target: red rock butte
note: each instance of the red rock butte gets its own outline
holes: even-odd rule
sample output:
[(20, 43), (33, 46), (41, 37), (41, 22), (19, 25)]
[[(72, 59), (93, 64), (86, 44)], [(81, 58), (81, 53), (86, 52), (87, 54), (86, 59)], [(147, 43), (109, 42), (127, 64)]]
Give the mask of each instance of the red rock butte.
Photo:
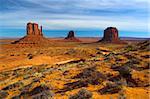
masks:
[(29, 23), (31, 22), (27, 23), (26, 29), (27, 33), (26, 32), (27, 35), (20, 39), (12, 43), (13, 44), (23, 44), (21, 45), (28, 44), (34, 44), (47, 43), (48, 41), (43, 35), (42, 31), (42, 27), (41, 25), (40, 30), (37, 23)]
[(67, 36), (64, 40), (66, 41), (75, 42), (80, 42), (80, 40), (75, 37), (75, 35), (74, 31), (69, 31), (68, 35)]
[(109, 43), (126, 43), (122, 41), (119, 39), (119, 33), (117, 28), (115, 27), (107, 27), (104, 31), (104, 35), (102, 39), (101, 41), (100, 39), (100, 42)]

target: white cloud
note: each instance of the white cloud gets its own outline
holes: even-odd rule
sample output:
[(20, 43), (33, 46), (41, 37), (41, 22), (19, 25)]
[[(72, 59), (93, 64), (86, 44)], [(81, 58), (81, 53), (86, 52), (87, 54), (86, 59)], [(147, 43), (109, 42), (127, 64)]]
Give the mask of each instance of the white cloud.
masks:
[[(7, 17), (5, 17), (5, 20), (2, 20), (3, 26), (9, 27), (14, 26), (12, 27), (24, 28), (27, 22), (32, 21), (32, 22), (36, 22), (43, 26), (46, 29), (103, 29), (109, 26), (113, 26), (118, 27), (118, 29), (124, 30), (141, 31), (146, 31), (147, 27), (147, 21), (145, 20), (138, 20), (133, 17), (120, 17), (118, 18), (114, 16), (110, 17), (101, 16), (97, 16), (81, 15), (75, 15), (61, 14), (53, 14), (49, 15), (49, 14), (42, 16), (44, 15), (39, 15), (38, 18), (35, 18), (33, 17), (37, 15), (32, 16), (32, 15), (25, 18), (23, 18), (23, 16), (18, 15), (14, 14), (8, 14)], [(1, 16), (0, 19), (2, 19), (5, 15), (3, 16)], [(11, 16), (12, 15), (12, 17), (8, 17)]]
[[(18, 28), (24, 28), (27, 22), (32, 21), (39, 23), (46, 29), (86, 29), (84, 28), (91, 29), (103, 29), (109, 26), (115, 26), (122, 30), (139, 31), (147, 31), (148, 25), (148, 19), (145, 13), (139, 13), (141, 12), (147, 8), (147, 0), (125, 0), (127, 1), (121, 0), (41, 0), (25, 0), (27, 1), (38, 5), (42, 7), (40, 8), (36, 7), (36, 10), (33, 6), (33, 8), (26, 8), (20, 9), (10, 12), (0, 13), (1, 26), (5, 27)], [(134, 11), (129, 13), (127, 12), (121, 12), (125, 10), (132, 10)], [(100, 10), (100, 11), (93, 14), (93, 10), (94, 12), (96, 10)], [(110, 11), (110, 13), (108, 12), (106, 11)], [(15, 0), (14, 3), (16, 3)]]

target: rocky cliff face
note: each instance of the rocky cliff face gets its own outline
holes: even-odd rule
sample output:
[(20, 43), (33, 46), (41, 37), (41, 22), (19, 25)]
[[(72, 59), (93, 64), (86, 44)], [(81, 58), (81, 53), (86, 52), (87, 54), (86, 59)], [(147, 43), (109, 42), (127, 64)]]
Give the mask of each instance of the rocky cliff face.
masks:
[(26, 33), (27, 35), (20, 39), (12, 43), (15, 44), (24, 44), (22, 45), (29, 44), (39, 44), (44, 42), (45, 43), (49, 41), (47, 39), (43, 37), (42, 29), (42, 25), (40, 29), (39, 28), (38, 24), (36, 23), (29, 23), (31, 22), (27, 23), (26, 29)]
[(124, 42), (119, 39), (119, 32), (117, 28), (115, 27), (109, 27), (104, 30), (104, 35), (102, 39), (101, 41), (100, 39), (100, 42), (109, 43), (126, 43)]
[(69, 32), (66, 38), (65, 37), (65, 41), (71, 41), (76, 42), (81, 41), (75, 37), (75, 35), (74, 31), (69, 31)]
[(28, 23), (27, 25), (26, 32), (27, 30), (27, 35), (31, 35), (42, 36), (43, 35), (42, 32), (42, 25), (40, 30), (38, 27), (38, 24), (34, 23)]
[(117, 28), (113, 27), (109, 27), (105, 29), (104, 32), (104, 38), (103, 36), (102, 41), (109, 42), (115, 42), (119, 41), (118, 32)]

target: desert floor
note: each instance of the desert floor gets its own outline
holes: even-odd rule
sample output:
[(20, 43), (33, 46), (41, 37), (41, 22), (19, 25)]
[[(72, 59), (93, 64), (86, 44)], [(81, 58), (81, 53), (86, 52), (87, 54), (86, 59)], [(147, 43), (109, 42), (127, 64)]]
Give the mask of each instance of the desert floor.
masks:
[[(76, 95), (76, 97), (80, 97), (83, 93), (84, 95), (89, 94), (92, 96), (92, 99), (124, 99), (124, 97), (128, 99), (149, 99), (149, 62), (150, 64), (149, 56), (150, 54), (149, 49), (149, 41), (125, 41), (129, 44), (112, 44), (96, 43), (97, 39), (87, 38), (82, 38), (82, 42), (62, 42), (60, 37), (53, 39), (49, 39), (51, 43), (44, 45), (25, 45), (9, 44), (16, 39), (6, 39), (0, 40), (0, 99), (11, 99), (9, 98), (17, 99), (21, 97), (24, 99), (32, 98), (42, 94), (41, 93), (46, 93), (46, 96), (51, 97), (55, 99), (78, 99), (76, 98), (70, 98)], [(81, 92), (82, 89), (86, 90), (87, 92)], [(36, 91), (38, 90), (44, 90), (40, 92)], [(88, 97), (84, 99), (89, 99)]]

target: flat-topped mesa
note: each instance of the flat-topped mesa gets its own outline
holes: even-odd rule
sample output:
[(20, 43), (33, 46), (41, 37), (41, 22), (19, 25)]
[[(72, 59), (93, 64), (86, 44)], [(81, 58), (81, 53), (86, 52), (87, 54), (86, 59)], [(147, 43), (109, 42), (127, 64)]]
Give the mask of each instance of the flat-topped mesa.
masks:
[(104, 35), (102, 39), (101, 41), (100, 39), (100, 42), (109, 43), (123, 43), (121, 44), (126, 43), (126, 42), (120, 40), (119, 37), (119, 32), (117, 28), (115, 27), (107, 27), (104, 31)]
[(46, 44), (50, 41), (44, 37), (43, 34), (42, 30), (42, 26), (41, 25), (40, 30), (37, 23), (29, 23), (31, 22), (27, 23), (26, 29), (26, 33), (27, 35), (20, 39), (12, 43), (13, 44), (21, 44), (25, 45), (32, 44)]
[(34, 35), (39, 36), (43, 36), (42, 31), (42, 25), (40, 30), (38, 27), (38, 24), (34, 23), (27, 23), (27, 29), (26, 27), (27, 33), (27, 35)]
[(111, 42), (115, 42), (119, 41), (119, 37), (118, 30), (116, 27), (109, 27), (105, 29), (104, 32), (104, 38), (103, 36), (102, 41)]
[(65, 37), (65, 41), (69, 41), (78, 42), (81, 41), (75, 37), (75, 32), (73, 31), (69, 31), (69, 32), (66, 38)]

